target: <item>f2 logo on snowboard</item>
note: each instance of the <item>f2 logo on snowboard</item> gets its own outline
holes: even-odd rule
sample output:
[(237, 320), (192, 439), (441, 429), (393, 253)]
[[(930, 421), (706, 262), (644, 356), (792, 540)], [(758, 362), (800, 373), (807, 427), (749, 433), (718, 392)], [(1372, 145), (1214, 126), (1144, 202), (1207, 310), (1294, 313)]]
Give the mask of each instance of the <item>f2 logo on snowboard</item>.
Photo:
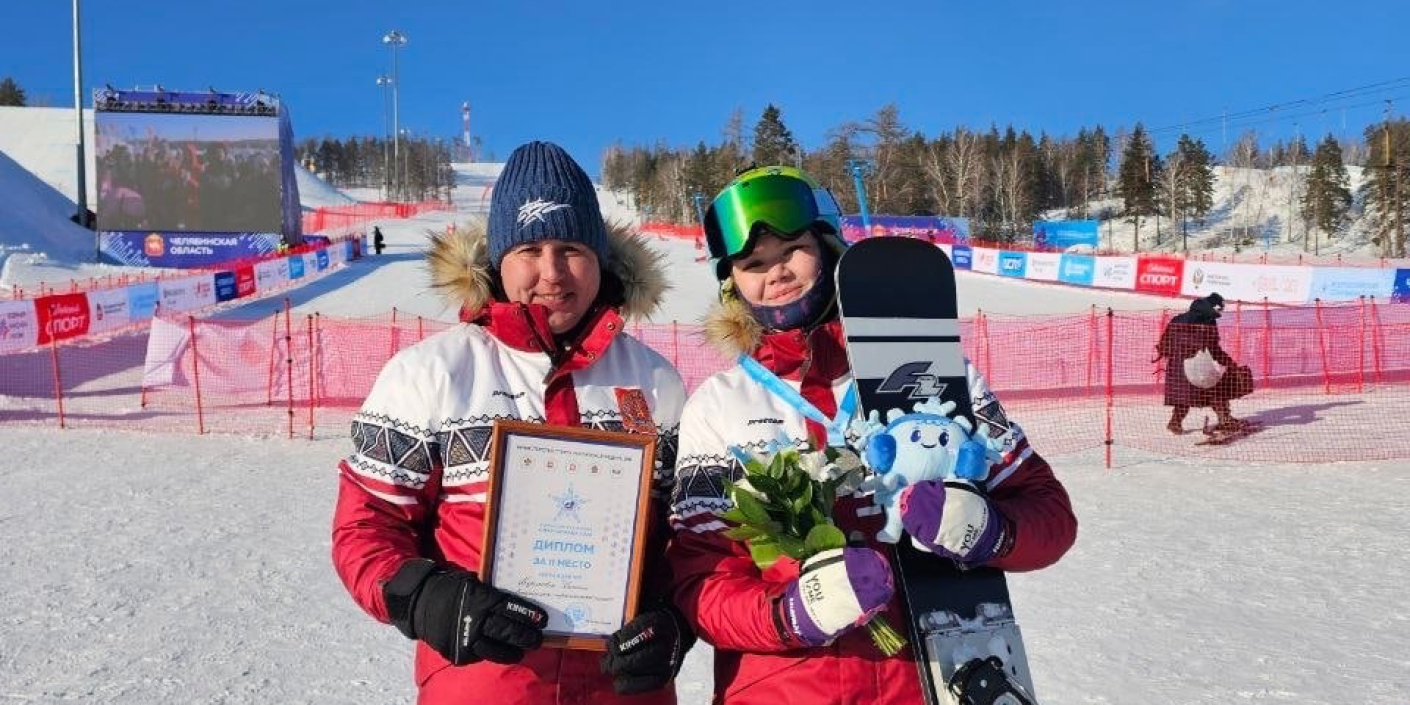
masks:
[(903, 393), (910, 388), (907, 398), (913, 400), (922, 400), (939, 396), (946, 389), (946, 383), (940, 382), (938, 377), (927, 373), (931, 365), (931, 361), (918, 361), (903, 364), (893, 370), (877, 388), (876, 393)]

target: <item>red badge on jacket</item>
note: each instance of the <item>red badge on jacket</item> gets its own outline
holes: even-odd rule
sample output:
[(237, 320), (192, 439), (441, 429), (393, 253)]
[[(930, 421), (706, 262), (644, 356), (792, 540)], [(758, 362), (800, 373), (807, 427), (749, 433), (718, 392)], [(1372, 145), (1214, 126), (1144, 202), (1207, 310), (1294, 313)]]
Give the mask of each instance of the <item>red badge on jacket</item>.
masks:
[(642, 391), (637, 388), (618, 388), (614, 390), (618, 402), (619, 412), (624, 429), (629, 432), (643, 434), (656, 434), (657, 430), (651, 415), (649, 407)]

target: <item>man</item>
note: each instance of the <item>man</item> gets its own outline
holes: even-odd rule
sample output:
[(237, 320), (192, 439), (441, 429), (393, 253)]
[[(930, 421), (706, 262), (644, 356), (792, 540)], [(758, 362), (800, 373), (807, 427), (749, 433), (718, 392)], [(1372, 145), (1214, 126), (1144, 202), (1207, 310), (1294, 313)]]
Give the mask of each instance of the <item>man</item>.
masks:
[(666, 705), (676, 702), (670, 683), (694, 637), (666, 601), (663, 575), (648, 574), (643, 613), (612, 637), (606, 657), (590, 652), (540, 648), (547, 616), (542, 606), (479, 581), (490, 430), (496, 418), (618, 430), (652, 428), (660, 436), (652, 502), (659, 543), (648, 547), (648, 571), (665, 550), (664, 498), (669, 489), (684, 388), (679, 374), (662, 357), (624, 332), (623, 316), (645, 316), (655, 309), (666, 286), (658, 260), (632, 231), (603, 221), (591, 181), (569, 155), (556, 145), (532, 141), (512, 153), (494, 190), (488, 223), (434, 237), (428, 257), (433, 283), (459, 304), (462, 324), (399, 353), (386, 365), (353, 423), (354, 453), (340, 465), (340, 491), (333, 523), (332, 562), (355, 601), (368, 613), (416, 640), (415, 676), (421, 703), (632, 703)]

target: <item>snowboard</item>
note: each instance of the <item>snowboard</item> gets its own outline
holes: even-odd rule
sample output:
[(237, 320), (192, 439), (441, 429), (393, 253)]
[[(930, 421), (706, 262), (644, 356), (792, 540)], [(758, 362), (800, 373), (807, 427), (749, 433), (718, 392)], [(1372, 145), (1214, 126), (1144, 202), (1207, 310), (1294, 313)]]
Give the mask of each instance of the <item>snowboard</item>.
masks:
[[(877, 409), (884, 420), (889, 409), (901, 409), (909, 413), (918, 402), (935, 397), (957, 404), (956, 413), (975, 423), (960, 337), (955, 272), (942, 249), (923, 241), (898, 237), (875, 237), (853, 244), (841, 257), (836, 274), (839, 304), (848, 354), (863, 416)], [(909, 634), (927, 704), (932, 705), (1034, 705), (1032, 680), (1019, 628), (1014, 615), (1004, 572), (986, 568), (962, 571), (950, 560), (916, 549), (907, 535), (896, 545), (892, 563), (910, 614)]]
[(1241, 427), (1228, 430), (1217, 430), (1211, 426), (1200, 429), (1205, 436), (1203, 440), (1196, 442), (1196, 446), (1216, 446), (1225, 445), (1248, 437), (1263, 430), (1264, 426), (1258, 423), (1246, 421)]

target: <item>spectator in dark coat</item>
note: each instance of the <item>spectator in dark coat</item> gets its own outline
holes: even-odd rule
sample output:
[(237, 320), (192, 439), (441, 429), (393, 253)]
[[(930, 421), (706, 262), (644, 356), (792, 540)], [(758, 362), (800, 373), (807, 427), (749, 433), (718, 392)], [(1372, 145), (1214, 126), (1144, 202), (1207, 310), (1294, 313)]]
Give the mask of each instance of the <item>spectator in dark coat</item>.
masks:
[(373, 245), (375, 254), (379, 255), (382, 254), (385, 244), (384, 236), (379, 227), (374, 226), (373, 233)]
[[(1173, 317), (1163, 332), (1157, 347), (1157, 360), (1166, 359), (1164, 396), (1164, 404), (1173, 408), (1167, 428), (1176, 435), (1183, 431), (1183, 421), (1191, 408), (1209, 407), (1214, 410), (1218, 418), (1215, 430), (1236, 430), (1246, 423), (1232, 416), (1229, 401), (1251, 392), (1251, 375), (1246, 367), (1239, 366), (1221, 347), (1216, 323), (1224, 308), (1224, 300), (1217, 292), (1192, 302), (1187, 312)], [(1224, 369), (1223, 375), (1210, 385), (1196, 384), (1187, 373), (1187, 362), (1206, 350), (1213, 362)]]

